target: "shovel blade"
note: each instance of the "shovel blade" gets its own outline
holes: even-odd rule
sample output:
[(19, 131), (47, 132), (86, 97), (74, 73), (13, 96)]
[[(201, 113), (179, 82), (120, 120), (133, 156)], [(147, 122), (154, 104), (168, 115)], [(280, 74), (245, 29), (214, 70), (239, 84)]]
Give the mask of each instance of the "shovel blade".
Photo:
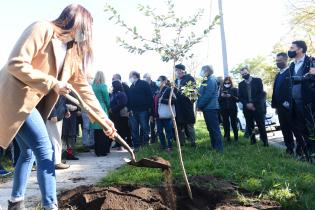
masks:
[(160, 157), (152, 157), (150, 158), (144, 158), (140, 160), (135, 162), (136, 161), (128, 161), (127, 163), (130, 165), (138, 167), (156, 168), (160, 168), (161, 169), (166, 170), (170, 169), (171, 165), (170, 165), (169, 161), (167, 161)]

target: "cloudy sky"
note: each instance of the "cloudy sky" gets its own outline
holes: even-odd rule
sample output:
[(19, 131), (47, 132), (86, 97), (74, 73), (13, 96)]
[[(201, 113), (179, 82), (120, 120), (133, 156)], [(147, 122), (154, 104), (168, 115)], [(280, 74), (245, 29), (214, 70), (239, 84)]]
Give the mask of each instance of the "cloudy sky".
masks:
[[(142, 74), (148, 72), (152, 74), (154, 80), (160, 75), (169, 75), (172, 71), (172, 65), (161, 61), (158, 55), (150, 53), (141, 56), (129, 54), (126, 50), (119, 47), (116, 42), (116, 36), (126, 36), (118, 27), (108, 20), (108, 14), (104, 13), (105, 4), (107, 3), (115, 7), (120, 13), (122, 17), (129, 24), (138, 28), (140, 32), (149, 33), (146, 29), (150, 28), (150, 23), (137, 11), (137, 4), (151, 5), (149, 6), (159, 9), (163, 8), (164, 0), (80, 0), (76, 1), (66, 0), (45, 1), (41, 0), (12, 0), (8, 1), (3, 1), (1, 5), (1, 15), (0, 24), (1, 30), (0, 49), (0, 64), (3, 66), (6, 62), (11, 49), (22, 32), (28, 25), (37, 20), (52, 20), (58, 17), (63, 8), (69, 4), (74, 3), (79, 3), (86, 7), (92, 14), (94, 18), (93, 35), (94, 33), (94, 52), (95, 56), (92, 68), (94, 72), (99, 70), (104, 71), (108, 82), (114, 73), (122, 73), (124, 81), (128, 79), (128, 73), (132, 70), (137, 70)], [(222, 0), (223, 4), (228, 58), (228, 63), (230, 68), (243, 61), (244, 59), (254, 57), (258, 55), (269, 55), (274, 44), (288, 31), (287, 21), (289, 17), (287, 0)], [(194, 62), (198, 73), (201, 65), (212, 64), (214, 67), (216, 75), (223, 75), (220, 33), (219, 26), (215, 30), (211, 31), (209, 36), (198, 46), (194, 49), (196, 55)], [(218, 12), (218, 7), (217, 0), (202, 0), (186, 1), (174, 0), (175, 4), (175, 9), (179, 16), (188, 16), (193, 14), (200, 8), (204, 9), (204, 14), (201, 24), (202, 26), (208, 23)], [(187, 61), (186, 66), (191, 66), (192, 61)]]

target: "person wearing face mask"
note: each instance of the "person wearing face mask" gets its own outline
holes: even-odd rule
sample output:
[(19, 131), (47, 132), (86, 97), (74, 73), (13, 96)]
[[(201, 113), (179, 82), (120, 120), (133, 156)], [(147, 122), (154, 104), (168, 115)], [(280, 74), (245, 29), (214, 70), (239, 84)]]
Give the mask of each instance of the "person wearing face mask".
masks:
[(176, 120), (178, 128), (178, 132), (179, 138), (181, 145), (185, 145), (185, 138), (186, 132), (192, 147), (196, 147), (196, 143), (195, 130), (194, 126), (195, 122), (194, 101), (192, 100), (188, 97), (183, 94), (181, 88), (185, 86), (190, 82), (194, 84), (195, 84), (195, 80), (190, 74), (186, 74), (185, 68), (186, 67), (182, 64), (175, 65), (176, 78), (175, 82), (176, 88), (174, 91), (176, 95), (177, 99), (176, 104), (175, 102), (176, 114)]
[[(42, 205), (44, 209), (58, 209), (56, 190), (56, 182), (53, 147), (48, 135), (45, 123), (60, 95), (70, 94), (70, 85), (78, 92), (89, 108), (93, 110), (110, 128), (105, 134), (114, 139), (116, 132), (114, 125), (102, 109), (87, 81), (86, 73), (93, 54), (91, 45), (92, 37), (92, 25), (93, 19), (88, 10), (77, 4), (71, 4), (64, 9), (58, 18), (52, 21), (39, 21), (32, 24), (26, 29), (16, 43), (10, 55), (6, 64), (0, 72), (0, 115), (1, 119), (0, 134), (0, 146), (6, 149), (15, 136), (19, 145), (21, 152), (15, 168), (11, 197), (8, 203), (8, 209), (24, 209), (24, 201), (27, 183), (35, 157), (37, 168), (37, 177), (42, 199)], [(78, 36), (79, 30), (82, 34)]]
[[(166, 77), (162, 75), (158, 79), (156, 83), (159, 88), (159, 92), (154, 96), (154, 107), (153, 116), (155, 117), (157, 125), (157, 134), (158, 134), (162, 150), (166, 150), (169, 152), (173, 151), (172, 150), (172, 139), (174, 139), (173, 127), (172, 118), (170, 117), (163, 117), (159, 116), (159, 106), (161, 106), (161, 104), (168, 105), (169, 98), (170, 92), (171, 90), (169, 86), (169, 82)], [(174, 104), (176, 100), (175, 93), (172, 98), (172, 104)], [(164, 140), (167, 139), (167, 144)], [(166, 138), (165, 139), (165, 134), (166, 134)]]
[(256, 122), (259, 132), (261, 141), (262, 141), (264, 146), (268, 146), (268, 140), (265, 126), (266, 102), (266, 95), (263, 89), (263, 84), (261, 79), (250, 76), (249, 72), (248, 67), (243, 67), (240, 71), (241, 76), (244, 80), (239, 83), (239, 100), (243, 106), (243, 111), (245, 118), (249, 136), (250, 136), (251, 144), (256, 144), (256, 138), (254, 133), (254, 128), (255, 126), (254, 121)]
[(297, 142), (303, 142), (303, 138), (300, 133), (296, 130), (294, 126), (295, 122), (292, 117), (292, 101), (291, 86), (291, 82), (288, 78), (290, 77), (290, 73), (288, 69), (288, 57), (287, 53), (282, 52), (277, 54), (276, 59), (276, 65), (279, 70), (275, 78), (273, 89), (272, 100), (271, 106), (277, 110), (279, 120), (281, 129), (286, 147), (286, 152), (289, 154), (294, 154), (294, 149), (295, 147), (293, 133)]
[[(151, 78), (150, 74), (146, 73), (145, 73), (143, 77), (143, 78), (149, 85), (151, 90), (152, 96), (153, 97), (159, 92), (159, 88), (155, 82), (151, 80)], [(150, 133), (151, 133), (150, 137), (151, 143), (156, 143), (156, 124), (155, 119), (152, 114), (151, 112), (150, 114)], [(152, 105), (153, 107), (153, 104)]]
[[(130, 99), (129, 92), (130, 88), (127, 83), (122, 81), (122, 78), (120, 74), (117, 73), (112, 76), (112, 82), (117, 81), (121, 82), (123, 87), (123, 93), (124, 91), (127, 97), (127, 104), (126, 106), (128, 113), (126, 114), (121, 114), (128, 118), (128, 122), (129, 120), (129, 116), (126, 115), (128, 114), (129, 115), (130, 110), (130, 106), (129, 97)], [(128, 125), (129, 129), (126, 129), (126, 139), (129, 146), (132, 146), (131, 129), (130, 125), (129, 127)], [(118, 148), (121, 146), (117, 143), (115, 143), (113, 147), (114, 148)]]
[[(289, 107), (292, 107), (292, 111), (294, 123), (294, 127), (299, 134), (303, 137), (303, 141), (297, 141), (297, 145), (295, 151), (297, 156), (303, 158), (308, 152), (307, 145), (309, 133), (306, 125), (308, 121), (312, 121), (312, 119), (308, 120), (308, 117), (311, 116), (308, 112), (305, 105), (314, 102), (314, 93), (312, 90), (311, 85), (313, 84), (306, 80), (299, 83), (291, 83), (292, 101)], [(312, 58), (306, 55), (307, 49), (307, 44), (303, 41), (299, 40), (293, 42), (288, 52), (288, 56), (293, 59), (294, 59), (289, 66), (289, 70), (291, 77), (300, 77), (305, 75), (309, 72), (312, 65)]]
[(204, 118), (208, 129), (212, 147), (219, 152), (223, 152), (223, 144), (221, 135), (221, 131), (219, 125), (219, 116), (218, 87), (217, 79), (213, 75), (213, 71), (212, 66), (207, 65), (202, 67), (200, 74), (200, 76), (204, 78), (204, 80), (199, 89), (199, 96), (197, 102), (197, 108), (203, 112)]
[(224, 136), (225, 138), (229, 143), (230, 139), (230, 126), (231, 124), (233, 130), (234, 136), (234, 142), (236, 143), (238, 140), (238, 130), (237, 125), (238, 121), (237, 116), (237, 104), (236, 104), (238, 100), (238, 92), (237, 88), (234, 88), (233, 85), (231, 77), (225, 77), (222, 83), (222, 87), (220, 89), (220, 98), (219, 96), (220, 112), (223, 120)]
[[(140, 80), (140, 74), (135, 71), (131, 71), (129, 75), (129, 80), (131, 84), (129, 92), (129, 96), (128, 101), (129, 99), (130, 113), (130, 120), (132, 131), (132, 140), (135, 151), (138, 151), (140, 146), (149, 144), (150, 129), (149, 124), (149, 114), (151, 113), (153, 104), (153, 98), (149, 84), (143, 80)], [(140, 137), (139, 130), (141, 129), (143, 133), (143, 142), (140, 142)]]

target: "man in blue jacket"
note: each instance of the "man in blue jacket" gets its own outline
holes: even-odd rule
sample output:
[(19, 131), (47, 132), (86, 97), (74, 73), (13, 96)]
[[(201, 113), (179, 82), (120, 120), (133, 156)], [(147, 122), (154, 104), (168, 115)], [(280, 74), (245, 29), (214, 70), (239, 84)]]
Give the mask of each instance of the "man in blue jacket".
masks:
[(212, 147), (218, 151), (223, 152), (223, 145), (219, 123), (219, 113), (218, 90), (218, 86), (217, 79), (213, 75), (213, 68), (208, 65), (202, 67), (200, 74), (200, 76), (205, 79), (200, 87), (199, 91), (200, 95), (197, 101), (197, 108), (203, 112), (204, 117), (211, 140)]

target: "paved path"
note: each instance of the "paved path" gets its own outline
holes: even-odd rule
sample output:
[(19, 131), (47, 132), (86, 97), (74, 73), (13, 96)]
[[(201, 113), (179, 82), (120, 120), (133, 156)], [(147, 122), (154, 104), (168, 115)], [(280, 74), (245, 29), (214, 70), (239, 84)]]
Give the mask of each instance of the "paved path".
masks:
[(283, 138), (282, 133), (281, 131), (277, 131), (273, 132), (269, 132), (267, 133), (268, 137), (269, 143), (271, 146), (274, 146), (281, 149), (285, 149), (286, 148), (284, 142)]
[[(109, 156), (103, 157), (96, 157), (94, 153), (91, 152), (87, 153), (81, 153), (77, 156), (80, 158), (78, 161), (67, 161), (71, 166), (69, 169), (56, 171), (57, 181), (57, 189), (58, 193), (62, 191), (67, 189), (71, 189), (81, 185), (87, 185), (94, 184), (107, 174), (109, 172), (115, 169), (124, 164), (123, 158), (128, 157), (128, 153), (124, 151), (112, 151)], [(27, 209), (36, 209), (33, 207), (40, 202), (40, 193), (36, 177), (36, 171), (33, 171), (29, 179), (28, 186), (26, 193), (25, 206), (26, 204)], [(7, 208), (7, 202), (10, 197), (11, 192), (12, 188), (12, 180), (6, 183), (0, 184), (0, 210), (3, 210)]]

